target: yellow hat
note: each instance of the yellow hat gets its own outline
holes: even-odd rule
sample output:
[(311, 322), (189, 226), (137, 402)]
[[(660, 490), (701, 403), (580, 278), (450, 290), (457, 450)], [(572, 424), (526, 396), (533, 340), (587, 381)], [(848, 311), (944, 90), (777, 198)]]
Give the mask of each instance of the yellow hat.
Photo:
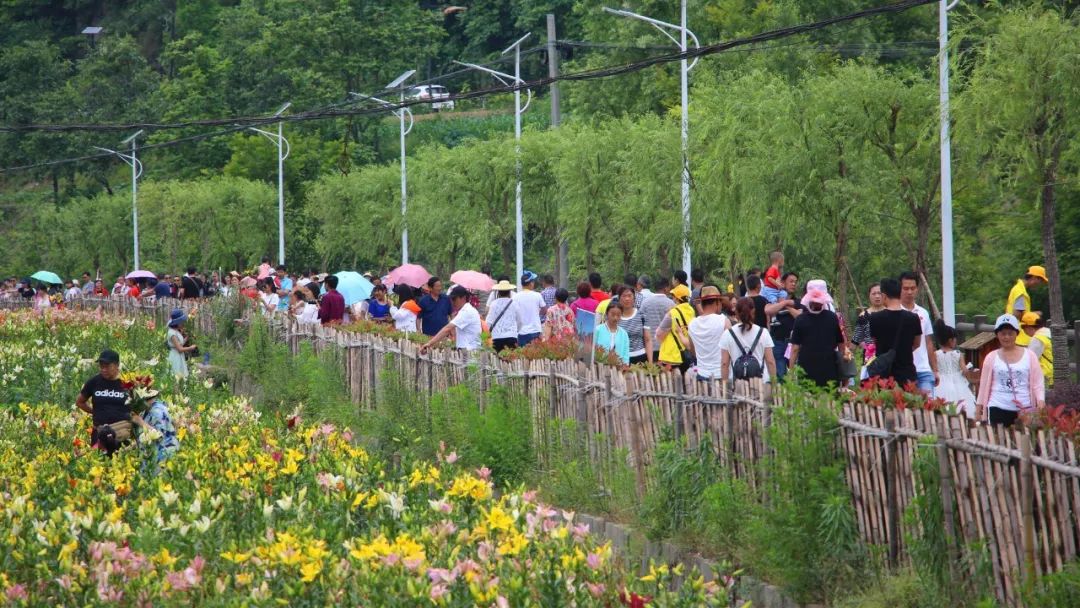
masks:
[(689, 299), (691, 293), (688, 287), (680, 284), (673, 288), (670, 293), (673, 298), (678, 302), (685, 301)]
[(1029, 267), (1026, 274), (1036, 277), (1044, 281), (1044, 282), (1048, 282), (1046, 271), (1044, 267), (1038, 265)]
[(1039, 314), (1030, 311), (1024, 313), (1021, 318), (1021, 326), (1036, 326), (1041, 318)]

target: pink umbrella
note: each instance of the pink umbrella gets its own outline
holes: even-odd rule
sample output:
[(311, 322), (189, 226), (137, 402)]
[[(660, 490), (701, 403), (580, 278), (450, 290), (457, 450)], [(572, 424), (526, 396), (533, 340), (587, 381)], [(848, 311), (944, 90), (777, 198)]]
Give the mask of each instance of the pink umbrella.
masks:
[(469, 270), (460, 270), (455, 272), (451, 275), (450, 280), (454, 284), (462, 286), (469, 290), (489, 292), (496, 282), (491, 277), (481, 272)]
[(131, 279), (138, 279), (142, 278), (151, 279), (157, 278), (155, 274), (149, 271), (143, 270), (136, 270), (126, 275), (126, 278)]
[(415, 264), (405, 264), (392, 270), (387, 276), (387, 283), (396, 285), (403, 284), (413, 287), (420, 287), (425, 284), (432, 276), (426, 269), (419, 265)]

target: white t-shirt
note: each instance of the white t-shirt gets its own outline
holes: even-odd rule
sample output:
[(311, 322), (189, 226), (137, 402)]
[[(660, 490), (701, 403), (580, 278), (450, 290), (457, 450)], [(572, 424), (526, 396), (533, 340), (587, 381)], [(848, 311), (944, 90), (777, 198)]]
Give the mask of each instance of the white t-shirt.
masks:
[(478, 350), (482, 344), (480, 339), (482, 330), (481, 320), (478, 312), (471, 304), (466, 302), (450, 322), (456, 329), (456, 347), (460, 349), (471, 350)]
[(519, 335), (538, 333), (542, 332), (541, 317), (541, 310), (544, 306), (544, 302), (540, 293), (530, 290), (524, 290), (515, 294), (512, 299), (517, 303), (517, 312), (520, 325), (518, 329)]
[(317, 305), (310, 303), (305, 303), (303, 310), (300, 313), (297, 318), (301, 324), (314, 324), (319, 323), (318, 315), (319, 309)]
[(723, 377), (721, 366), (721, 359), (722, 353), (721, 342), (723, 335), (730, 327), (730, 323), (725, 315), (719, 314), (707, 314), (693, 319), (687, 326), (697, 359), (698, 373), (701, 377), (712, 378)]
[[(774, 343), (768, 330), (754, 324), (748, 331), (743, 331), (742, 326), (738, 325), (733, 328), (734, 333), (738, 338), (743, 348), (748, 352), (760, 330), (761, 334), (752, 353), (761, 365), (763, 372), (763, 379), (767, 382), (770, 378), (765, 361), (765, 350), (773, 347)], [(731, 366), (742, 355), (742, 351), (735, 342), (731, 331), (725, 331), (720, 340), (720, 348), (728, 353)], [(726, 374), (731, 375), (732, 370), (724, 370)]]
[(913, 351), (914, 364), (917, 372), (921, 373), (933, 371), (929, 359), (925, 339), (934, 333), (930, 315), (926, 309), (916, 304), (914, 308), (908, 309), (901, 305), (902, 308), (916, 314), (919, 318), (922, 334), (920, 338), (919, 348)]
[(266, 314), (272, 314), (273, 311), (276, 310), (280, 301), (280, 297), (275, 293), (272, 292), (268, 294), (264, 292), (261, 297), (264, 304), (267, 307)]
[(1030, 395), (1029, 380), (1030, 356), (1028, 352), (1024, 352), (1019, 362), (1007, 364), (999, 352), (994, 363), (992, 385), (987, 406), (1003, 410), (1016, 411), (1032, 407)]
[(403, 307), (391, 306), (390, 315), (395, 321), (395, 329), (407, 333), (412, 332), (416, 332), (416, 321), (417, 317), (415, 313), (408, 309)]
[[(519, 311), (518, 304), (513, 298), (498, 298), (489, 306), (486, 321), (493, 339), (500, 339), (517, 338), (519, 334)], [(499, 323), (494, 324), (497, 318)]]

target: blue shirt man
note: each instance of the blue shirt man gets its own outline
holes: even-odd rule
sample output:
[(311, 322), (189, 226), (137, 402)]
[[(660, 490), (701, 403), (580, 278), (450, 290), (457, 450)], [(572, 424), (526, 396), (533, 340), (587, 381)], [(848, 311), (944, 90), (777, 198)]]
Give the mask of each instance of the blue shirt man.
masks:
[(442, 294), (442, 281), (433, 276), (428, 282), (429, 294), (423, 296), (418, 303), (421, 310), (418, 319), (422, 333), (429, 336), (434, 336), (448, 323), (451, 310), (450, 299)]

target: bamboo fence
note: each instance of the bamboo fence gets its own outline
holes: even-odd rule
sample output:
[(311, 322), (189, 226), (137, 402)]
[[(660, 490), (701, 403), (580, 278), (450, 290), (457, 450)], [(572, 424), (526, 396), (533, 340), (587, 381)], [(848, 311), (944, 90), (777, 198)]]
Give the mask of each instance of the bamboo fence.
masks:
[[(920, 490), (914, 463), (919, 450), (932, 450), (938, 465), (944, 532), (951, 540), (949, 562), (952, 576), (974, 576), (976, 566), (962, 558), (962, 547), (986, 546), (997, 597), (1010, 605), (1020, 604), (1023, 585), (1076, 559), (1080, 542), (1080, 471), (1074, 442), (1047, 430), (1017, 429), (972, 425), (966, 418), (918, 410), (887, 410), (864, 404), (846, 404), (840, 407), (838, 445), (847, 458), (846, 474), (860, 533), (867, 543), (885, 548), (892, 565), (906, 562), (904, 538), (917, 532), (902, 516)], [(640, 493), (647, 489), (650, 463), (665, 426), (694, 444), (708, 437), (722, 466), (757, 487), (759, 464), (769, 453), (766, 437), (773, 407), (785, 407), (781, 394), (773, 397), (761, 383), (699, 382), (676, 373), (648, 374), (573, 361), (503, 361), (490, 352), (471, 353), (439, 348), (422, 355), (414, 342), (309, 325), (303, 327), (291, 319), (271, 322), (272, 332), (295, 353), (307, 342), (318, 352), (328, 348), (339, 348), (350, 397), (362, 408), (375, 406), (384, 372), (392, 371), (420, 397), (430, 397), (465, 382), (477, 387), (482, 408), (489, 388), (497, 384), (528, 397), (537, 433), (542, 434), (552, 421), (575, 421), (591, 457), (624, 449)], [(82, 302), (112, 314), (150, 314), (163, 325), (171, 305), (141, 306), (115, 300)], [(213, 331), (214, 318), (197, 314), (196, 323), (201, 331)]]

